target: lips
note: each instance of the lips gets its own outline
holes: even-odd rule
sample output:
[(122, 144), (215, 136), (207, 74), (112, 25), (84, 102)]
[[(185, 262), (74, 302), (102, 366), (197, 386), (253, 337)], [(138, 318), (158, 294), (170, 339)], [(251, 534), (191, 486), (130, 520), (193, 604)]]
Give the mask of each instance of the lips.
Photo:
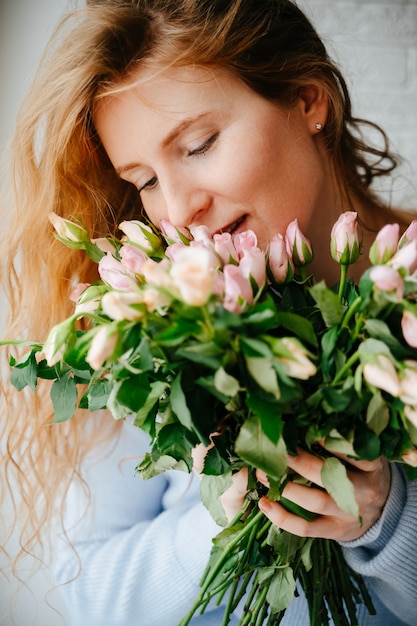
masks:
[(215, 232), (218, 233), (227, 233), (234, 234), (245, 220), (247, 216), (246, 214), (242, 216), (242, 217), (226, 226)]

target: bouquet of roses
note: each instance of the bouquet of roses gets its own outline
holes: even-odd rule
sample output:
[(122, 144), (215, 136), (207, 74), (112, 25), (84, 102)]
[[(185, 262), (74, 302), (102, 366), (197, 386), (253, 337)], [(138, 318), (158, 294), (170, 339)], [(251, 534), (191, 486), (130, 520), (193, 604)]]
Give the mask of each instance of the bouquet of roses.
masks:
[[(417, 476), (417, 221), (413, 222), (401, 238), (398, 224), (389, 224), (378, 233), (370, 251), (371, 266), (356, 286), (347, 276), (348, 267), (359, 258), (360, 249), (355, 212), (343, 213), (333, 228), (330, 245), (333, 259), (340, 265), (340, 282), (332, 288), (308, 275), (307, 268), (313, 257), (312, 247), (294, 220), (283, 234), (274, 235), (266, 252), (260, 251), (254, 232), (210, 234), (206, 227), (176, 228), (166, 221), (161, 224), (162, 234), (138, 220), (119, 224), (123, 237), (92, 240), (82, 224), (51, 215), (58, 239), (72, 248), (83, 249), (98, 265), (99, 281), (74, 286), (75, 313), (51, 330), (45, 344), (30, 343), (30, 351), (12, 365), (11, 381), (17, 389), (36, 388), (39, 377), (50, 381), (56, 423), (67, 420), (79, 409), (94, 411), (107, 408), (117, 420), (133, 415), (135, 424), (151, 436), (151, 449), (137, 468), (144, 479), (170, 469), (193, 470), (193, 450), (201, 443), (208, 449), (202, 470), (201, 490), (203, 502), (224, 530), (216, 537), (198, 598), (180, 625), (186, 626), (197, 610), (204, 611), (210, 602), (225, 602), (224, 626), (237, 607), (244, 607), (239, 625), (278, 625), (295, 594), (297, 580), (306, 594), (312, 626), (328, 625), (330, 616), (336, 626), (356, 625), (356, 604), (364, 601), (370, 612), (374, 610), (362, 578), (348, 567), (336, 541), (296, 537), (273, 526), (256, 505), (263, 494), (308, 519), (311, 514), (283, 498), (282, 493), (289, 479), (303, 481), (287, 467), (287, 456), (302, 448), (324, 459), (321, 481), (341, 509), (360, 516), (345, 464), (327, 450), (367, 461), (383, 455), (389, 460), (405, 463), (411, 479)], [(233, 473), (247, 467), (248, 493), (243, 508), (228, 525), (219, 497), (231, 485)], [(256, 480), (256, 468), (268, 476), (268, 490)]]

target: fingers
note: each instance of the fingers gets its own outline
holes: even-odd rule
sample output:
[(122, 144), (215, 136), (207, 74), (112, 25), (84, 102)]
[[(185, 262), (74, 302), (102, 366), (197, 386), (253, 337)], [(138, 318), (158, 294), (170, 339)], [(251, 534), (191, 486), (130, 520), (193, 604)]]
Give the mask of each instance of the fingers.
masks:
[[(312, 483), (312, 487), (294, 482), (288, 482), (283, 492), (284, 497), (307, 510), (318, 515), (316, 519), (309, 522), (288, 511), (278, 502), (271, 502), (266, 498), (262, 498), (259, 503), (261, 509), (270, 520), (280, 528), (301, 536), (316, 537), (324, 537), (337, 540), (350, 540), (358, 538), (370, 528), (380, 517), (390, 489), (390, 468), (385, 459), (380, 458), (373, 461), (358, 461), (339, 455), (338, 457), (348, 461), (347, 466), (349, 477), (354, 487), (356, 500), (358, 504), (361, 518), (349, 514), (339, 508), (334, 500), (322, 487), (321, 473), (323, 460), (301, 449), (296, 457), (288, 457), (288, 465), (292, 470)], [(264, 473), (257, 471), (257, 477), (260, 482), (268, 486), (268, 479)]]
[(332, 539), (337, 541), (354, 539), (364, 533), (358, 519), (353, 519), (349, 524), (341, 523), (337, 517), (329, 516), (321, 516), (310, 522), (297, 515), (293, 514), (288, 511), (280, 504), (276, 502), (270, 502), (265, 496), (259, 500), (259, 507), (266, 516), (278, 527), (284, 530), (301, 537), (324, 538)]

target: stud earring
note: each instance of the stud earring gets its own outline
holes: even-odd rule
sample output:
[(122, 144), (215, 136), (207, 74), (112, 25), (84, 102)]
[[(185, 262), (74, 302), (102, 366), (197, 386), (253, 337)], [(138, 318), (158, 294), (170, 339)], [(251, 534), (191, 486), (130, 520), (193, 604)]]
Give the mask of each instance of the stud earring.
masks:
[(319, 131), (323, 128), (322, 124), (319, 122), (315, 124), (315, 128)]

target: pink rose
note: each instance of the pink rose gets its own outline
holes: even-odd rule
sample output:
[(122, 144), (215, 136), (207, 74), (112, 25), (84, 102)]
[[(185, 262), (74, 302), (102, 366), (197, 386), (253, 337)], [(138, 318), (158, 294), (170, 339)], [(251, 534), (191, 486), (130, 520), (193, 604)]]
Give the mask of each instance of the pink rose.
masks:
[(385, 391), (395, 397), (399, 397), (401, 390), (400, 381), (397, 372), (393, 363), (389, 357), (383, 354), (376, 354), (376, 362), (367, 362), (363, 368), (363, 375), (368, 384)]
[(118, 334), (112, 326), (108, 325), (104, 325), (99, 327), (93, 338), (86, 357), (86, 360), (94, 370), (98, 370), (108, 358), (112, 356), (117, 345), (118, 341)]
[(124, 244), (120, 250), (121, 263), (125, 267), (127, 271), (133, 275), (137, 274), (141, 274), (141, 269), (144, 263), (148, 256), (138, 248), (132, 245), (128, 244)]
[(98, 265), (98, 271), (101, 278), (105, 283), (118, 290), (127, 290), (131, 288), (132, 282), (132, 278), (128, 275), (125, 267), (108, 252), (100, 261)]
[(204, 246), (191, 246), (185, 247), (177, 256), (170, 270), (170, 275), (174, 282), (176, 289), (179, 291), (180, 297), (185, 303), (194, 306), (201, 306), (205, 304), (213, 292), (213, 278), (212, 259), (211, 252)]
[(164, 236), (169, 243), (185, 243), (191, 239), (191, 235), (189, 230), (184, 227), (175, 226), (168, 220), (164, 219), (159, 222), (159, 227)]
[(159, 249), (161, 245), (161, 240), (153, 231), (151, 227), (139, 220), (131, 220), (129, 221), (124, 221), (119, 225), (119, 229), (123, 232), (131, 243), (135, 244), (148, 253), (151, 253)]
[(139, 310), (137, 306), (142, 302), (142, 297), (140, 293), (131, 291), (125, 292), (112, 291), (106, 293), (102, 298), (101, 303), (103, 311), (107, 316), (116, 321), (140, 319), (143, 315), (142, 311)]
[(404, 288), (403, 279), (396, 269), (387, 265), (376, 265), (371, 269), (370, 274), (371, 279), (379, 290), (385, 292), (395, 292), (398, 301), (402, 300)]
[(238, 261), (238, 255), (234, 245), (232, 237), (230, 233), (227, 232), (219, 234), (214, 234), (213, 237), (214, 250), (217, 253), (221, 260), (223, 265), (229, 264), (231, 261)]
[(413, 220), (409, 225), (405, 232), (403, 234), (399, 241), (398, 248), (401, 248), (408, 243), (413, 240), (417, 240), (417, 220)]
[(409, 274), (413, 274), (417, 268), (417, 240), (412, 240), (403, 246), (389, 261), (389, 265), (396, 269), (405, 269)]
[(286, 244), (288, 252), (292, 259), (293, 265), (299, 267), (310, 263), (313, 258), (313, 253), (310, 241), (303, 234), (298, 225), (298, 220), (294, 219), (287, 227), (285, 237)]
[(412, 347), (417, 348), (417, 317), (412, 311), (408, 310), (404, 310), (401, 321), (401, 326), (404, 338), (408, 345)]
[(204, 243), (207, 247), (211, 247), (213, 245), (213, 241), (211, 236), (210, 231), (207, 226), (202, 225), (189, 228), (190, 232), (194, 240)]
[(257, 247), (257, 236), (252, 230), (248, 230), (241, 233), (238, 233), (232, 237), (234, 246), (237, 254), (238, 259), (240, 259), (245, 251), (253, 248)]
[(274, 282), (280, 284), (284, 283), (292, 279), (294, 272), (294, 268), (292, 260), (288, 254), (286, 244), (283, 236), (279, 233), (274, 236), (270, 242), (268, 252), (268, 267)]
[(253, 278), (259, 290), (263, 288), (266, 282), (266, 262), (265, 255), (258, 247), (254, 247), (243, 251), (243, 253), (239, 265), (242, 275), (249, 280)]
[(173, 282), (169, 274), (170, 262), (166, 259), (164, 259), (159, 262), (157, 262), (152, 259), (148, 258), (142, 266), (142, 275), (147, 283), (163, 288), (169, 289), (173, 286)]
[(330, 246), (332, 258), (339, 263), (343, 265), (353, 264), (359, 257), (360, 251), (357, 222), (357, 212), (348, 211), (341, 214), (331, 230), (331, 242)]
[(400, 229), (399, 224), (386, 224), (378, 233), (369, 251), (369, 257), (373, 265), (381, 264), (385, 264), (388, 260), (392, 258), (396, 251), (398, 246)]
[(90, 286), (90, 283), (76, 283), (78, 284), (74, 285), (70, 293), (69, 297), (71, 301), (76, 302), (77, 302), (82, 293)]
[(245, 303), (250, 304), (253, 302), (253, 292), (252, 287), (248, 279), (243, 275), (240, 267), (230, 264), (225, 266), (223, 271), (224, 279), (224, 293), (225, 291), (224, 307), (230, 311), (239, 313), (243, 310)]
[(401, 373), (400, 380), (401, 389), (399, 397), (404, 403), (415, 407), (417, 403), (417, 361), (405, 360), (404, 363), (405, 367)]

